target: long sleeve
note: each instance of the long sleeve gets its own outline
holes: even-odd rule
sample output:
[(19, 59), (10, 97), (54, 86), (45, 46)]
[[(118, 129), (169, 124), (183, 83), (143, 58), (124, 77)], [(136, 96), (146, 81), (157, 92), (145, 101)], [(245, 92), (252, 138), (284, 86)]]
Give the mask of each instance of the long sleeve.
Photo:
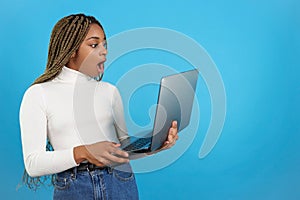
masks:
[(26, 170), (31, 177), (46, 175), (60, 172), (77, 165), (74, 159), (73, 152), (73, 148), (66, 149), (57, 151), (46, 151), (47, 129), (47, 110), (45, 102), (43, 98), (43, 90), (41, 86), (37, 84), (30, 87), (25, 93), (21, 104), (19, 116), (21, 133), (22, 145), (24, 162)]
[(124, 116), (124, 110), (121, 96), (117, 88), (115, 88), (113, 95), (113, 105), (112, 105), (114, 121), (114, 125), (116, 129), (118, 138), (120, 141), (123, 140), (128, 137), (128, 136), (125, 119)]

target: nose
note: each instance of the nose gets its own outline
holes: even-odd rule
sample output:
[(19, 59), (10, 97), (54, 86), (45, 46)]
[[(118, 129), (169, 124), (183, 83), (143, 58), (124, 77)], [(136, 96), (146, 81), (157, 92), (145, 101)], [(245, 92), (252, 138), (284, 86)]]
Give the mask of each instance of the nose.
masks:
[(107, 50), (104, 46), (102, 52), (103, 55), (107, 55)]
[(102, 55), (106, 56), (108, 52), (106, 48), (104, 47), (106, 46), (101, 45), (101, 48), (99, 54)]

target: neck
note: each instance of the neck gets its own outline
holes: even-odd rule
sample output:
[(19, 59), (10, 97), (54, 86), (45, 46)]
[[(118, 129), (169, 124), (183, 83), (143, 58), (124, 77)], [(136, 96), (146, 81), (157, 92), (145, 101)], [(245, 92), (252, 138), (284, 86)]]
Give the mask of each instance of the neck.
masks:
[(74, 70), (79, 71), (79, 69), (72, 59), (66, 64), (66, 68), (67, 67)]

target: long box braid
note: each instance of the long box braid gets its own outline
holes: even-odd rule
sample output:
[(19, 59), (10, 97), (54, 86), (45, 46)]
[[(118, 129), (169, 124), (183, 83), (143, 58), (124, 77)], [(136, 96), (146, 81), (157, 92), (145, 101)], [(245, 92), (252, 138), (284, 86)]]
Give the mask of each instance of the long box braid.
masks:
[[(80, 46), (87, 34), (89, 29), (90, 24), (97, 24), (104, 30), (101, 24), (95, 17), (91, 16), (87, 16), (83, 14), (72, 14), (61, 19), (56, 23), (52, 31), (49, 44), (48, 53), (48, 58), (46, 68), (43, 74), (36, 79), (32, 84), (32, 85), (49, 81), (53, 79), (60, 73), (62, 69), (69, 61), (72, 54), (76, 52)], [(39, 177), (30, 177), (25, 169), (22, 181), (28, 188), (35, 190), (37, 189), (47, 181), (50, 176), (52, 184), (53, 182), (54, 175), (45, 176)], [(48, 151), (53, 151), (53, 148), (48, 139), (46, 149)]]

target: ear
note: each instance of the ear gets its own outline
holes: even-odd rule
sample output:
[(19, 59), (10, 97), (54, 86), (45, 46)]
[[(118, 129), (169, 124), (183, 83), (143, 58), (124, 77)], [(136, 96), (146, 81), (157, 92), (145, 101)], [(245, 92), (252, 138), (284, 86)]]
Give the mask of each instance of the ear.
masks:
[(71, 55), (70, 59), (71, 57), (71, 59), (76, 57), (76, 51)]

